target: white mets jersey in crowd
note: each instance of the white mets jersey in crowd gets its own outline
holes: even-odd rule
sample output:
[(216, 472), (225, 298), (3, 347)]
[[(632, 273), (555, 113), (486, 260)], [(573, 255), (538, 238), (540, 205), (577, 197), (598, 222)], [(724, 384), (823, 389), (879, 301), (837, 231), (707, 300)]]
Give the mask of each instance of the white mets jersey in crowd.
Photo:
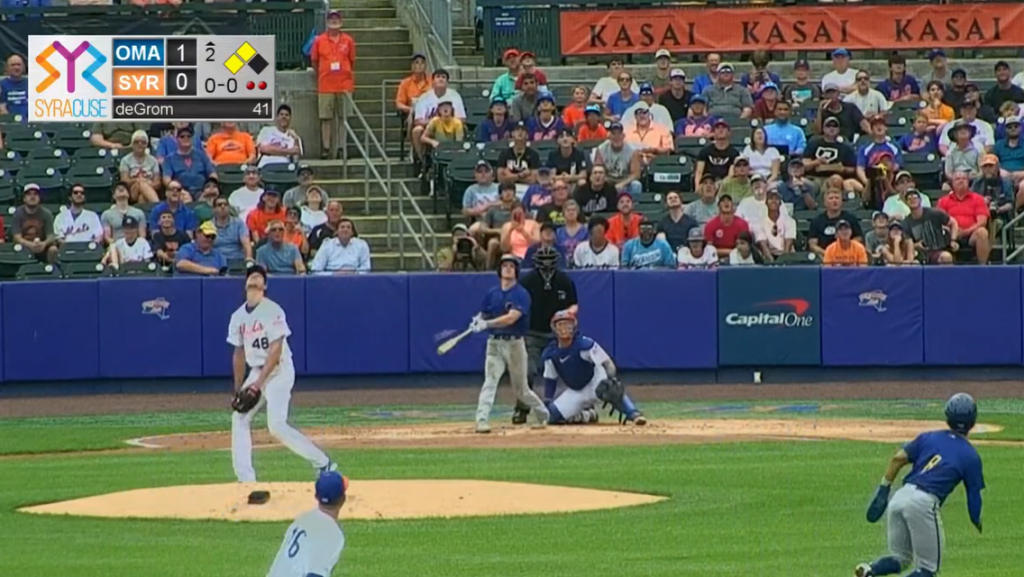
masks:
[(291, 332), (287, 322), (285, 313), (279, 305), (265, 297), (251, 312), (244, 304), (232, 314), (229, 326), (228, 343), (236, 347), (243, 346), (247, 363), (250, 368), (259, 368), (265, 364), (270, 344), (276, 340), (283, 339), (282, 350), (279, 367), (285, 368), (293, 366), (292, 355), (288, 341)]
[(267, 577), (330, 577), (333, 570), (339, 559), (345, 543), (344, 535), (337, 521), (317, 508), (298, 516), (285, 533), (284, 539)]

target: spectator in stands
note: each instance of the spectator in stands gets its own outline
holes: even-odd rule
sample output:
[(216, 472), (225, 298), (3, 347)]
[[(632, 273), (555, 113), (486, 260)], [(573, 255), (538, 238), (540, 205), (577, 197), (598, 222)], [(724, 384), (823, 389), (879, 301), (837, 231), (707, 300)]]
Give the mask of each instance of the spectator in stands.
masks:
[[(301, 205), (305, 198), (309, 189), (312, 185), (314, 178), (314, 172), (312, 167), (306, 164), (300, 164), (297, 171), (298, 185), (285, 191), (282, 201), (286, 207), (293, 207)], [(322, 200), (326, 202), (326, 196), (321, 189)]]
[(866, 204), (872, 201), (871, 196), (873, 192), (869, 180), (869, 172), (885, 164), (886, 170), (895, 171), (904, 165), (901, 149), (888, 138), (886, 122), (883, 117), (877, 116), (871, 119), (871, 140), (865, 145), (859, 147), (857, 151), (856, 176), (862, 188), (862, 198)]
[(286, 218), (286, 211), (281, 202), (279, 192), (268, 188), (261, 196), (255, 208), (247, 213), (245, 222), (254, 242), (258, 243), (265, 235), (270, 221), (279, 221), (283, 222)]
[(848, 94), (854, 92), (856, 89), (858, 71), (850, 68), (850, 52), (844, 48), (838, 48), (832, 52), (832, 62), (833, 70), (822, 77), (821, 84), (823, 93), (827, 92), (826, 87), (833, 84), (841, 94)]
[(999, 117), (994, 127), (994, 132), (995, 142), (1006, 137), (1005, 122), (1011, 118), (1020, 117), (1021, 105), (1012, 101), (1008, 101), (1003, 104), (999, 111)]
[(972, 178), (977, 176), (980, 172), (980, 157), (981, 153), (972, 141), (977, 131), (974, 126), (962, 120), (956, 122), (948, 129), (947, 133), (952, 144), (948, 150), (944, 162), (944, 174), (947, 180), (951, 182), (955, 174), (961, 172)]
[(730, 175), (725, 177), (721, 182), (719, 189), (719, 194), (729, 195), (737, 203), (752, 195), (752, 187), (751, 172), (749, 160), (746, 157), (740, 156), (734, 160)]
[(371, 256), (369, 246), (363, 239), (359, 238), (354, 224), (350, 219), (341, 218), (337, 226), (336, 235), (325, 240), (317, 252), (310, 267), (311, 273), (324, 274), (366, 273), (371, 271)]
[(670, 73), (669, 81), (666, 89), (660, 92), (657, 102), (667, 110), (671, 119), (673, 127), (688, 116), (690, 102), (694, 95), (692, 92), (686, 89), (686, 77), (685, 72), (681, 69), (673, 69)]
[(625, 142), (636, 150), (640, 157), (642, 170), (648, 166), (655, 156), (671, 154), (674, 149), (674, 142), (670, 128), (652, 120), (652, 115), (645, 102), (640, 102), (634, 109), (635, 122), (625, 130)]
[(919, 264), (916, 258), (916, 251), (913, 242), (905, 238), (905, 234), (901, 224), (897, 222), (889, 223), (887, 241), (882, 247), (881, 251), (882, 261), (887, 265), (897, 266), (900, 265), (912, 265)]
[(643, 83), (640, 88), (639, 96), (641, 100), (634, 104), (625, 112), (622, 122), (627, 132), (632, 132), (634, 127), (637, 123), (636, 118), (637, 111), (646, 109), (649, 114), (649, 118), (650, 122), (660, 127), (671, 136), (671, 132), (674, 125), (670, 112), (655, 100), (655, 91), (651, 84), (647, 83)]
[(113, 205), (101, 214), (100, 218), (104, 233), (105, 242), (110, 245), (124, 237), (122, 225), (126, 217), (130, 217), (142, 223), (137, 232), (145, 238), (147, 229), (145, 222), (145, 215), (142, 210), (129, 205), (129, 193), (128, 186), (121, 181), (113, 185), (112, 194)]
[(214, 165), (229, 164), (255, 164), (257, 153), (256, 147), (251, 135), (239, 129), (237, 123), (231, 122), (225, 122), (220, 124), (220, 128), (211, 135), (206, 144), (206, 150), (207, 154)]
[(880, 264), (884, 262), (883, 251), (889, 242), (890, 234), (890, 222), (887, 214), (881, 211), (875, 211), (872, 215), (872, 229), (865, 234), (863, 243), (867, 252), (871, 264)]
[(621, 267), (625, 269), (647, 270), (665, 268), (677, 268), (677, 258), (667, 241), (656, 236), (654, 223), (646, 218), (642, 218), (639, 222), (639, 229), (638, 236), (626, 241), (621, 252)]
[(423, 147), (420, 137), (432, 117), (436, 116), (439, 105), (444, 100), (452, 103), (455, 117), (465, 121), (466, 117), (465, 105), (461, 96), (456, 90), (449, 88), (449, 74), (446, 70), (438, 69), (432, 73), (432, 89), (424, 93), (415, 103), (413, 115), (413, 126), (411, 134), (412, 143), (417, 163), (421, 161), (423, 153)]
[(709, 174), (705, 174), (698, 181), (698, 188), (699, 198), (685, 206), (684, 211), (685, 214), (696, 221), (700, 226), (704, 226), (711, 220), (718, 215), (718, 205), (717, 201), (718, 191), (718, 187), (713, 175)]
[(768, 146), (776, 148), (779, 152), (793, 156), (798, 156), (802, 155), (806, 146), (806, 137), (802, 128), (790, 122), (792, 111), (792, 105), (783, 99), (775, 105), (775, 116), (774, 121), (763, 125)]
[(117, 150), (129, 147), (134, 133), (140, 130), (146, 133), (149, 129), (149, 123), (121, 122), (97, 122), (90, 127), (90, 143), (94, 146), (106, 149)]
[(539, 85), (535, 76), (531, 74), (524, 74), (522, 77), (522, 91), (513, 98), (510, 105), (510, 115), (514, 121), (526, 121), (535, 115), (539, 100), (542, 95), (550, 97), (549, 93), (539, 91)]
[(325, 222), (314, 227), (308, 236), (308, 244), (310, 248), (311, 254), (315, 254), (325, 240), (333, 237), (343, 217), (343, 207), (340, 201), (334, 200), (329, 200), (326, 205), (325, 211), (327, 218)]
[(617, 201), (617, 211), (608, 221), (606, 236), (610, 242), (621, 249), (628, 240), (635, 238), (639, 235), (639, 225), (644, 216), (634, 212), (634, 206), (633, 197), (625, 192), (620, 192)]
[[(990, 213), (988, 204), (983, 197), (971, 191), (969, 185), (969, 176), (966, 172), (958, 171), (953, 175), (951, 192), (940, 199), (937, 203), (937, 207), (948, 214), (957, 224), (951, 237), (957, 245), (962, 246), (968, 245), (974, 248), (979, 264), (987, 264), (991, 248), (991, 244), (987, 227)], [(954, 246), (954, 252), (959, 247)]]
[[(855, 90), (843, 97), (842, 102), (853, 105), (860, 111), (862, 118), (869, 118), (887, 113), (892, 106), (883, 93), (870, 87), (870, 74), (865, 70), (858, 70), (856, 76)], [(851, 139), (858, 131), (849, 132), (855, 125), (853, 126), (845, 126), (844, 136)], [(826, 87), (824, 91), (828, 98), (831, 91)], [(828, 112), (837, 113), (838, 109), (829, 108)], [(862, 130), (867, 134), (868, 130)]]
[(679, 269), (704, 269), (718, 267), (719, 261), (718, 250), (706, 241), (703, 231), (698, 227), (690, 230), (686, 245), (680, 246), (677, 250), (677, 265)]
[(889, 102), (904, 101), (913, 101), (920, 100), (921, 95), (920, 86), (916, 78), (906, 72), (906, 60), (902, 55), (894, 54), (888, 58), (888, 65), (889, 73), (888, 77), (877, 85), (877, 89)]
[(224, 197), (219, 197), (213, 200), (213, 218), (208, 222), (212, 222), (217, 231), (217, 235), (213, 246), (230, 261), (244, 260), (249, 262), (253, 261), (253, 254), (251, 237), (248, 229), (241, 219), (232, 214), (228, 199)]
[[(300, 207), (300, 221), (303, 232), (307, 237), (315, 227), (320, 225), (327, 221), (327, 215), (325, 211), (326, 201), (326, 195), (320, 187), (316, 186), (311, 186), (306, 192), (306, 196)], [(295, 207), (285, 207), (290, 209)]]
[[(914, 190), (916, 185), (911, 174), (906, 171), (901, 171), (895, 175), (894, 184), (895, 194), (889, 196), (883, 206), (883, 210), (891, 220), (900, 220), (906, 217), (910, 213), (910, 209), (906, 201), (906, 196), (910, 190)], [(926, 208), (931, 208), (931, 202), (928, 196), (922, 196), (919, 200), (920, 204)]]
[(168, 266), (174, 263), (177, 252), (180, 247), (192, 242), (191, 237), (183, 231), (176, 228), (175, 223), (174, 213), (168, 210), (161, 212), (154, 210), (153, 213), (157, 215), (157, 224), (152, 235), (152, 248), (161, 266)]
[(852, 227), (850, 238), (858, 241), (864, 237), (859, 221), (855, 215), (842, 208), (842, 193), (834, 188), (826, 191), (823, 198), (825, 210), (811, 220), (808, 233), (808, 249), (812, 252), (823, 258), (826, 250), (836, 239), (836, 234), (839, 222), (846, 222)]
[[(192, 147), (204, 151), (203, 144), (209, 136), (209, 133), (203, 133), (200, 129), (209, 131), (210, 125), (204, 122), (196, 123), (187, 122), (182, 122), (168, 123), (160, 127), (158, 144), (154, 155), (163, 168), (166, 158), (177, 152), (179, 148), (177, 133), (180, 128), (187, 128), (193, 133), (192, 140)], [(152, 128), (149, 135), (153, 135)], [(153, 127), (160, 126), (154, 123)]]
[(730, 144), (730, 137), (731, 129), (728, 123), (722, 119), (717, 119), (714, 123), (713, 139), (698, 152), (696, 160), (695, 177), (695, 182), (702, 182), (704, 174), (709, 174), (719, 181), (724, 179), (731, 174), (733, 164), (741, 154)]
[(463, 272), (472, 270), (479, 272), (485, 270), (487, 257), (486, 253), (469, 233), (465, 223), (456, 223), (452, 229), (452, 242), (451, 246), (439, 249), (436, 259), (438, 270), (442, 272)]
[(70, 203), (66, 209), (59, 212), (54, 222), (54, 229), (58, 244), (70, 242), (78, 243), (83, 242), (90, 242), (103, 243), (104, 230), (99, 217), (95, 212), (85, 208), (86, 200), (85, 186), (76, 183), (70, 186), (69, 199)]
[(557, 242), (556, 234), (559, 227), (549, 222), (544, 222), (540, 226), (539, 240), (528, 247), (526, 252), (522, 259), (523, 269), (533, 268), (532, 265), (534, 256), (540, 248), (551, 248), (557, 253), (556, 268), (563, 270), (567, 268), (567, 264), (566, 255), (562, 252), (562, 248)]
[(995, 141), (995, 136), (992, 125), (978, 116), (977, 102), (970, 98), (966, 98), (961, 106), (961, 118), (942, 127), (939, 131), (939, 150), (944, 155), (948, 155), (951, 144), (954, 130), (957, 126), (965, 124), (974, 127), (971, 131), (973, 145), (980, 152), (991, 151)]
[(152, 231), (157, 228), (159, 218), (163, 212), (170, 212), (173, 216), (176, 228), (191, 236), (199, 224), (193, 211), (184, 202), (182, 184), (176, 181), (169, 181), (166, 192), (166, 200), (156, 205), (151, 212), (149, 227)]
[(686, 244), (690, 230), (699, 226), (697, 222), (685, 213), (680, 193), (676, 191), (670, 191), (665, 196), (666, 213), (657, 224), (657, 234), (658, 238), (666, 241), (674, 254)]
[(754, 104), (750, 92), (739, 85), (735, 83), (733, 66), (727, 63), (719, 64), (717, 78), (714, 84), (704, 89), (701, 95), (706, 98), (709, 112), (716, 116), (726, 115), (747, 118), (751, 116)]
[(701, 95), (695, 95), (690, 100), (688, 116), (676, 122), (674, 132), (676, 136), (709, 137), (713, 135), (715, 123), (720, 120), (718, 117), (710, 115), (707, 111), (707, 98)]
[(499, 182), (514, 182), (517, 186), (517, 190), (521, 189), (525, 191), (527, 187), (537, 181), (537, 170), (541, 165), (540, 155), (532, 148), (528, 147), (528, 130), (525, 121), (519, 121), (513, 126), (512, 137), (512, 146), (503, 150), (497, 159)]
[(820, 179), (828, 178), (833, 175), (842, 176), (845, 190), (860, 192), (863, 187), (856, 177), (857, 154), (847, 142), (838, 141), (841, 123), (837, 117), (829, 117), (822, 122), (823, 131), (821, 136), (812, 138), (804, 152), (804, 165), (809, 177)]
[(697, 95), (703, 94), (704, 90), (712, 86), (716, 83), (718, 74), (718, 69), (721, 63), (721, 55), (713, 52), (706, 54), (705, 61), (706, 73), (697, 76), (692, 86), (693, 92)]
[(778, 183), (777, 189), (783, 202), (792, 204), (795, 210), (815, 210), (817, 206), (817, 201), (819, 186), (812, 180), (805, 176), (805, 168), (803, 160), (799, 158), (790, 158), (787, 167), (787, 173), (784, 179)]
[(498, 184), (495, 182), (493, 168), (486, 160), (480, 159), (476, 164), (474, 171), (475, 182), (466, 189), (463, 195), (462, 205), (462, 215), (474, 222), (483, 217), (491, 207), (500, 205)]
[(532, 217), (536, 216), (536, 210), (541, 206), (551, 202), (552, 194), (553, 172), (548, 166), (540, 166), (537, 171), (537, 181), (527, 187), (525, 193), (521, 195), (517, 193), (517, 197), (523, 205), (525, 211)]
[(923, 98), (927, 104), (921, 109), (921, 113), (925, 115), (929, 125), (933, 131), (945, 124), (954, 120), (955, 116), (953, 109), (944, 102), (945, 94), (945, 88), (942, 82), (933, 80), (927, 84), (925, 97)]
[(768, 66), (770, 62), (770, 56), (766, 50), (756, 50), (751, 54), (750, 61), (753, 69), (748, 73), (743, 74), (740, 80), (740, 84), (748, 89), (755, 101), (765, 88), (768, 83), (773, 84), (777, 89), (781, 84), (781, 80), (778, 75), (768, 70)]
[(562, 226), (566, 223), (563, 214), (564, 205), (569, 200), (569, 186), (566, 182), (556, 180), (551, 183), (551, 197), (549, 201), (543, 204), (535, 205), (531, 207), (537, 221), (542, 224), (552, 224), (556, 226)]
[(566, 128), (574, 131), (585, 122), (586, 111), (588, 104), (588, 90), (582, 86), (577, 86), (573, 88), (571, 101), (564, 107), (561, 117), (563, 123)]
[(767, 210), (764, 217), (757, 221), (750, 223), (751, 231), (764, 260), (770, 263), (783, 254), (793, 252), (796, 238), (797, 228), (795, 220), (783, 211), (782, 199), (778, 191), (769, 190), (765, 202)]
[(608, 136), (607, 130), (603, 123), (603, 116), (601, 106), (596, 104), (588, 104), (584, 111), (584, 115), (585, 119), (584, 123), (577, 128), (577, 137), (580, 142), (595, 140), (605, 140)]
[(221, 192), (219, 182), (214, 179), (209, 179), (204, 185), (199, 197), (190, 207), (194, 212), (197, 223), (204, 222), (213, 218), (214, 206), (214, 201), (221, 196)]
[(735, 215), (735, 206), (733, 198), (729, 195), (722, 193), (718, 199), (718, 215), (711, 219), (704, 227), (704, 239), (715, 248), (720, 259), (727, 259), (730, 253), (735, 246), (738, 235), (742, 232), (749, 232), (749, 224), (741, 218)]
[(750, 266), (763, 264), (763, 260), (759, 252), (754, 249), (754, 245), (753, 236), (748, 232), (741, 232), (737, 237), (736, 246), (729, 254), (727, 263), (731, 266)]
[[(925, 262), (932, 264), (953, 264), (952, 250), (955, 250), (947, 238), (959, 236), (957, 223), (945, 211), (924, 207), (921, 203), (922, 195), (915, 189), (909, 189), (904, 196), (910, 210), (902, 223), (906, 243), (911, 243), (914, 249), (924, 257)], [(950, 237), (945, 234), (948, 228)]]
[(753, 129), (749, 143), (739, 155), (748, 160), (751, 172), (763, 176), (768, 184), (774, 186), (779, 177), (782, 156), (777, 149), (769, 145), (766, 128), (759, 126)]
[(12, 54), (6, 60), (6, 78), (0, 80), (0, 115), (8, 115), (21, 116), (23, 123), (28, 121), (28, 79), (25, 75), (25, 60), (20, 54)]
[(490, 101), (489, 110), (485, 119), (477, 125), (476, 132), (476, 141), (481, 143), (488, 142), (495, 142), (509, 139), (514, 123), (508, 115), (508, 108), (506, 100), (502, 98), (497, 98)]
[[(625, 70), (622, 59), (614, 56), (607, 64), (608, 75), (598, 80), (591, 92), (590, 97), (590, 103), (603, 104), (607, 102), (609, 96), (613, 93), (620, 90), (619, 78)], [(634, 81), (631, 86), (631, 91), (638, 91), (638, 87)]]
[[(841, 100), (838, 88), (835, 84), (828, 84), (824, 90), (824, 96), (815, 121), (815, 132), (821, 135), (824, 131), (822, 123), (824, 119), (833, 118), (839, 122), (839, 130), (836, 136), (841, 135), (848, 141), (852, 141), (855, 135), (870, 132), (870, 127), (861, 110), (856, 104)], [(866, 83), (868, 81), (860, 80), (858, 86)], [(849, 96), (860, 95), (855, 92)], [(879, 102), (885, 102), (883, 97)]]
[(164, 186), (169, 186), (171, 181), (177, 181), (191, 195), (197, 195), (208, 180), (218, 178), (215, 167), (206, 153), (202, 148), (194, 147), (194, 130), (190, 127), (182, 127), (177, 130), (177, 137), (178, 148), (174, 153), (164, 159), (162, 171)]
[[(344, 124), (348, 114), (346, 98), (355, 90), (354, 69), (356, 54), (355, 43), (351, 36), (342, 31), (342, 14), (336, 10), (331, 10), (327, 16), (327, 30), (315, 38), (310, 53), (311, 64), (317, 76), (318, 110), (320, 121), (322, 149), (322, 158), (334, 158), (338, 146), (345, 141)], [(332, 140), (335, 123), (337, 127), (337, 141)]]
[(247, 219), (249, 212), (257, 206), (263, 196), (264, 190), (258, 168), (254, 165), (247, 165), (243, 177), (243, 185), (231, 193), (229, 197), (229, 202), (236, 213), (244, 222)]
[(520, 59), (521, 70), (515, 84), (515, 88), (517, 92), (523, 90), (524, 75), (529, 74), (533, 75), (537, 81), (538, 87), (541, 92), (548, 92), (548, 80), (545, 73), (536, 66), (536, 57), (532, 52), (526, 51), (521, 54)]
[(573, 262), (574, 268), (583, 269), (618, 269), (620, 265), (620, 252), (617, 246), (605, 237), (609, 226), (608, 220), (601, 216), (595, 215), (590, 218), (587, 225), (589, 239), (585, 242), (581, 242), (577, 245), (573, 254)]
[(503, 53), (502, 62), (506, 68), (506, 71), (497, 77), (494, 82), (490, 91), (490, 95), (491, 103), (499, 99), (507, 102), (512, 100), (516, 95), (516, 86), (521, 70), (521, 56), (519, 51), (514, 48), (509, 48)]
[[(767, 205), (767, 195), (769, 186), (765, 178), (758, 174), (754, 174), (749, 178), (750, 184), (751, 194), (736, 204), (735, 214), (749, 224), (752, 230), (754, 225), (764, 220), (768, 210)], [(789, 210), (784, 205), (781, 209), (783, 213), (788, 215)]]
[(556, 241), (562, 253), (566, 257), (567, 263), (571, 263), (576, 248), (579, 244), (587, 241), (589, 234), (580, 205), (574, 200), (570, 199), (565, 204), (563, 210), (565, 225), (555, 230)]
[(118, 230), (122, 231), (122, 236), (112, 243), (100, 263), (116, 270), (120, 268), (120, 264), (133, 263), (142, 263), (151, 261), (154, 256), (150, 245), (140, 229), (144, 221), (126, 214), (118, 225)]
[(966, 90), (967, 82), (966, 73), (962, 68), (957, 68), (952, 71), (950, 83), (946, 87), (944, 94), (944, 102), (953, 109), (954, 113), (959, 113), (962, 104), (966, 96)]
[(1022, 122), (1019, 116), (1005, 120), (1004, 126), (1006, 134), (1004, 138), (996, 142), (992, 152), (997, 156), (1004, 175), (1010, 177), (1016, 182), (1024, 180), (1024, 144), (1021, 140), (1021, 130)]
[(642, 163), (639, 151), (636, 147), (626, 141), (624, 129), (620, 122), (612, 122), (609, 127), (609, 134), (608, 139), (594, 150), (594, 165), (600, 164), (605, 167), (608, 179), (616, 188), (620, 192), (628, 192), (636, 198), (642, 193), (642, 185), (639, 180), (642, 173)]
[(491, 205), (481, 219), (471, 225), (469, 229), (470, 233), (477, 237), (480, 245), (484, 248), (488, 255), (488, 267), (495, 265), (500, 254), (500, 236), (502, 228), (511, 218), (513, 208), (519, 204), (516, 198), (516, 188), (513, 182), (504, 182), (499, 187), (498, 202)]
[(536, 115), (527, 119), (527, 128), (530, 141), (553, 140), (564, 130), (565, 125), (557, 113), (554, 97), (549, 93), (542, 93), (537, 100)]
[(262, 266), (271, 274), (303, 274), (307, 271), (299, 250), (293, 243), (284, 241), (285, 227), (283, 223), (275, 220), (268, 223), (267, 240), (256, 252), (256, 263)]
[(131, 202), (143, 201), (149, 203), (160, 202), (158, 193), (161, 183), (160, 167), (156, 158), (149, 153), (149, 137), (146, 132), (139, 130), (132, 135), (131, 152), (123, 156), (119, 165), (120, 179), (130, 187)]
[(839, 220), (836, 224), (836, 238), (824, 252), (822, 263), (827, 266), (868, 266), (868, 256), (865, 247), (857, 240), (853, 240), (853, 231), (851, 223), (845, 220)]
[(761, 89), (754, 105), (752, 114), (752, 118), (762, 121), (772, 121), (775, 117), (775, 111), (779, 102), (779, 97), (778, 86), (773, 82), (768, 82), (761, 85)]
[(601, 164), (595, 164), (590, 170), (588, 181), (577, 188), (574, 194), (574, 198), (585, 214), (610, 211), (616, 203), (619, 192), (615, 186), (607, 180), (607, 168)]
[(972, 101), (976, 103), (977, 107), (977, 117), (991, 125), (998, 123), (998, 116), (997, 111), (986, 102), (982, 98), (979, 87), (975, 84), (969, 82), (966, 86), (965, 102)]
[(807, 60), (803, 59), (797, 59), (794, 64), (794, 81), (785, 83), (783, 87), (783, 101), (796, 105), (800, 105), (807, 101), (816, 101), (821, 99), (822, 95), (821, 86), (811, 81), (810, 76), (810, 66)]
[(928, 82), (937, 81), (944, 86), (951, 83), (951, 76), (947, 65), (948, 63), (946, 55), (942, 49), (937, 48), (929, 51), (927, 57), (931, 69), (929, 74), (925, 78)]
[(997, 110), (1006, 102), (1020, 103), (1024, 102), (1024, 89), (1012, 83), (1010, 66), (1006, 61), (1000, 60), (994, 66), (994, 71), (996, 82), (984, 95), (983, 102), (988, 105)]
[(500, 237), (500, 246), (501, 254), (512, 254), (522, 260), (529, 246), (539, 241), (540, 231), (540, 226), (537, 221), (529, 217), (521, 203), (514, 201), (512, 207), (510, 219), (501, 226)]
[(586, 182), (591, 163), (588, 155), (577, 147), (574, 134), (570, 128), (566, 127), (557, 136), (558, 147), (548, 154), (545, 165), (553, 171), (553, 179), (567, 184), (571, 189)]
[(227, 272), (228, 262), (225, 256), (213, 246), (217, 236), (217, 230), (212, 222), (208, 221), (201, 224), (196, 231), (194, 242), (184, 244), (177, 249), (174, 258), (174, 266), (176, 273), (209, 276), (221, 275)]
[(285, 210), (286, 218), (284, 222), (285, 229), (284, 240), (297, 247), (304, 258), (309, 255), (309, 248), (306, 236), (302, 228), (301, 219), (301, 211), (296, 208), (289, 208)]
[(424, 54), (417, 53), (412, 56), (410, 74), (400, 82), (397, 90), (395, 103), (400, 117), (407, 132), (406, 137), (410, 137), (413, 117), (413, 111), (416, 100), (430, 89), (431, 83), (426, 74), (426, 58)]
[(661, 48), (655, 52), (655, 69), (654, 74), (649, 83), (652, 87), (655, 94), (659, 95), (668, 90), (671, 78), (671, 52), (665, 48)]
[(993, 217), (998, 217), (1000, 221), (1007, 222), (1014, 209), (1015, 197), (1024, 198), (1024, 192), (1016, 193), (1013, 180), (1002, 175), (1000, 170), (998, 158), (992, 154), (986, 154), (980, 162), (981, 174), (971, 182), (970, 189), (984, 198), (993, 213)]
[(915, 117), (912, 127), (912, 131), (900, 137), (897, 143), (901, 151), (906, 152), (915, 152), (939, 155), (938, 142), (939, 138), (936, 134), (933, 126), (929, 125), (929, 118), (924, 112), (920, 112)]
[(620, 73), (618, 80), (619, 90), (609, 94), (605, 104), (605, 114), (608, 119), (613, 121), (621, 121), (624, 114), (628, 109), (639, 101), (639, 88), (633, 89), (634, 83), (631, 73), (624, 71)]
[(295, 163), (303, 154), (303, 144), (301, 138), (295, 130), (291, 128), (292, 116), (292, 108), (286, 104), (282, 104), (278, 107), (274, 125), (262, 127), (255, 140), (256, 149), (259, 154), (258, 166), (262, 167), (276, 163)]
[(447, 142), (462, 142), (465, 138), (465, 126), (462, 120), (454, 116), (454, 105), (449, 101), (443, 101), (438, 104), (437, 115), (431, 118), (420, 137), (422, 143), (432, 150)]
[(40, 204), (40, 187), (32, 182), (23, 186), (23, 202), (14, 212), (10, 220), (12, 238), (14, 242), (27, 248), (39, 261), (51, 263), (55, 262), (57, 253), (54, 219), (53, 214)]

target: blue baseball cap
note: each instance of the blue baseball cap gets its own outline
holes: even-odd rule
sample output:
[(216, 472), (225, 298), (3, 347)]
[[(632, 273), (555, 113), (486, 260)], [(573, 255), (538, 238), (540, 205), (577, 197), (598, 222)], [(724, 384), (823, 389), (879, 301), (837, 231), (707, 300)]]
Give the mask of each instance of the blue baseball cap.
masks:
[(938, 57), (945, 57), (946, 55), (943, 49), (936, 48), (929, 51), (927, 55), (927, 60), (933, 60)]
[(761, 87), (762, 92), (769, 89), (778, 90), (778, 86), (773, 82), (769, 81), (764, 83)]
[(348, 485), (348, 480), (340, 472), (334, 471), (322, 473), (315, 484), (315, 489), (316, 497), (319, 503), (327, 505), (332, 505), (337, 503), (345, 496)]
[(639, 90), (639, 94), (653, 94), (654, 90), (652, 84), (648, 82), (645, 82), (640, 85)]
[(847, 58), (851, 57), (851, 53), (847, 49), (843, 48), (836, 48), (832, 53), (832, 58), (839, 57), (847, 57)]
[(584, 110), (585, 114), (590, 114), (592, 113), (600, 115), (602, 114), (602, 110), (600, 105), (595, 104), (591, 104), (586, 106)]
[(695, 95), (690, 99), (689, 104), (691, 105), (695, 103), (702, 103), (706, 105), (707, 104), (707, 100), (704, 96), (700, 95)]
[(623, 125), (619, 122), (611, 122), (608, 127), (609, 132), (610, 131), (622, 131), (623, 129)]
[(537, 100), (538, 104), (546, 101), (552, 103), (550, 104), (555, 104), (555, 100), (553, 95), (549, 92), (543, 92), (538, 95)]
[(496, 104), (507, 105), (507, 103), (506, 99), (500, 96), (498, 96), (493, 98), (493, 99), (490, 103), (489, 107), (492, 107), (496, 105)]

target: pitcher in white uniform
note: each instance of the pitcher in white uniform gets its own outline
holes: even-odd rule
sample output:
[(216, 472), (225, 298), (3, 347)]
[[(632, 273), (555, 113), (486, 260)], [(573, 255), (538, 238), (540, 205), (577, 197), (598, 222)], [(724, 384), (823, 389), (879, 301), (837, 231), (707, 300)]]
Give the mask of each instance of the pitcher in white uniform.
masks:
[(346, 500), (348, 479), (334, 470), (321, 475), (315, 485), (318, 507), (297, 517), (287, 530), (267, 577), (329, 577), (338, 561), (344, 548), (345, 541), (343, 532), (337, 521), (340, 511)]
[(248, 483), (256, 482), (256, 475), (252, 462), (251, 422), (254, 415), (265, 405), (267, 410), (269, 433), (291, 450), (311, 463), (321, 474), (337, 468), (326, 454), (287, 422), (295, 372), (292, 355), (287, 339), (291, 333), (283, 308), (265, 296), (267, 283), (265, 269), (254, 265), (246, 273), (246, 303), (233, 313), (229, 325), (227, 341), (234, 347), (233, 368), (235, 390), (256, 387), (262, 394), (259, 403), (246, 413), (233, 412), (232, 421), (232, 453), (234, 470), (239, 482)]

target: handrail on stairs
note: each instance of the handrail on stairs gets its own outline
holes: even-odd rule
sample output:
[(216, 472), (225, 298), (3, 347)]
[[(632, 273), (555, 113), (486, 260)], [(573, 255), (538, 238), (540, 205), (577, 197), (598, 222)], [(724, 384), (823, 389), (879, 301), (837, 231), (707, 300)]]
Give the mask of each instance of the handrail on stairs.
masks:
[[(1001, 236), (1003, 251), (1003, 264), (1009, 264), (1018, 256), (1024, 252), (1024, 246), (1020, 247), (1016, 247), (1015, 236), (1014, 236), (1016, 227), (1024, 218), (1024, 212), (1018, 214), (1011, 220), (1002, 226), (1001, 231)], [(1012, 252), (1007, 253), (1010, 247), (1013, 247)]]
[[(365, 117), (359, 109), (351, 94), (344, 94), (348, 101), (347, 114), (343, 120), (347, 134), (353, 134), (350, 118), (354, 118), (362, 129), (364, 134), (363, 144), (356, 138), (351, 139), (365, 163), (367, 175), (364, 180), (364, 194), (365, 210), (369, 214), (371, 184), (377, 185), (384, 192), (386, 199), (386, 231), (388, 248), (392, 248), (393, 194), (392, 162)], [(429, 221), (418, 205), (404, 182), (399, 182), (399, 220), (401, 224), (399, 231), (400, 267), (404, 268), (405, 254), (405, 233), (411, 234), (426, 263), (433, 269), (434, 257), (428, 252), (413, 223), (405, 214), (405, 203), (409, 201), (415, 212), (413, 216), (419, 218), (422, 232), (431, 236), (436, 254), (436, 236)], [(373, 151), (380, 155), (380, 160), (370, 158), (371, 145)], [(375, 163), (384, 165), (384, 176), (380, 172)]]

